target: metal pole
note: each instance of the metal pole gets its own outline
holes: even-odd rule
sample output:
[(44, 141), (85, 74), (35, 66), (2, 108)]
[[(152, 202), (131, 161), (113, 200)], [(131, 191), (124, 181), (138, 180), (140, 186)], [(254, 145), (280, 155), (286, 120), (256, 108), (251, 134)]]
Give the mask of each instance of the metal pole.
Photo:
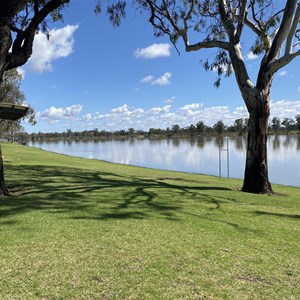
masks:
[(229, 142), (227, 138), (227, 170), (228, 180), (229, 178)]
[(220, 139), (219, 142), (219, 176), (221, 179), (221, 150)]

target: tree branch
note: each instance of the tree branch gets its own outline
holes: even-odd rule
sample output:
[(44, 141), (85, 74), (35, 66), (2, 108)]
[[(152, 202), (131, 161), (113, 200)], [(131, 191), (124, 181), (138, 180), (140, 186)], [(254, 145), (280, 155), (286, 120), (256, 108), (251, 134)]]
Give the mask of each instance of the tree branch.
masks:
[(289, 34), (292, 24), (297, 4), (298, 0), (287, 0), (281, 24), (277, 33), (273, 41), (270, 51), (267, 56), (266, 59), (270, 62), (274, 60), (278, 59), (279, 56), (284, 42)]
[(293, 21), (290, 31), (287, 37), (285, 52), (285, 55), (287, 55), (291, 53), (292, 51), (292, 44), (294, 37), (296, 33), (297, 27), (300, 20), (300, 3), (298, 3), (298, 4)]
[(258, 26), (247, 17), (249, 16), (246, 16), (245, 21), (245, 25), (246, 25), (256, 34), (260, 36), (262, 36), (263, 33), (259, 26)]
[(7, 58), (5, 70), (8, 70), (22, 65), (26, 63), (32, 53), (33, 40), (39, 25), (49, 14), (51, 12), (63, 5), (68, 3), (71, 0), (51, 0), (46, 4), (38, 11), (36, 6), (37, 2), (35, 0), (35, 10), (34, 8), (35, 13), (32, 19), (26, 29), (18, 34), (13, 44), (12, 52)]
[[(150, 8), (151, 14), (149, 21), (152, 25), (153, 27), (158, 29), (162, 31), (163, 33), (168, 35), (171, 42), (174, 46), (178, 54), (180, 54), (179, 50), (178, 50), (175, 42), (169, 29), (165, 27), (164, 23), (162, 19), (155, 14), (157, 8), (159, 11), (159, 7), (155, 4), (151, 3), (153, 2), (149, 0), (146, 0)], [(155, 19), (159, 20), (160, 25), (155, 22)], [(161, 14), (162, 14), (168, 19), (168, 17), (164, 15), (162, 11)], [(180, 31), (179, 27), (178, 30)], [(175, 26), (177, 25), (175, 24), (174, 24)]]
[(191, 4), (190, 8), (188, 12), (184, 18), (183, 23), (184, 21), (184, 35), (182, 36), (184, 40), (186, 46), (188, 45), (188, 41), (187, 34), (189, 28), (187, 23), (188, 21), (189, 20), (190, 20), (192, 13), (193, 12), (196, 1), (194, 0), (193, 0)]
[(270, 70), (274, 73), (288, 64), (294, 59), (299, 56), (300, 56), (300, 50), (297, 51), (297, 52), (290, 54), (285, 55), (281, 58), (270, 63)]
[(244, 27), (244, 23), (247, 15), (247, 10), (246, 8), (247, 0), (243, 0), (240, 6), (240, 10), (238, 18), (238, 23), (236, 33), (236, 35), (235, 35), (238, 40), (240, 40), (241, 35)]
[(22, 34), (24, 31), (20, 29), (15, 26), (11, 25), (10, 28), (10, 30), (17, 33), (18, 34)]
[(220, 48), (225, 50), (229, 50), (231, 45), (230, 44), (229, 42), (217, 41), (204, 41), (191, 45), (186, 45), (186, 49), (185, 49), (187, 52), (191, 52), (196, 51), (201, 49), (216, 48)]
[(225, 0), (218, 0), (218, 3), (219, 11), (222, 23), (226, 31), (230, 41), (233, 41), (235, 30), (232, 20), (229, 16), (227, 4), (226, 4)]

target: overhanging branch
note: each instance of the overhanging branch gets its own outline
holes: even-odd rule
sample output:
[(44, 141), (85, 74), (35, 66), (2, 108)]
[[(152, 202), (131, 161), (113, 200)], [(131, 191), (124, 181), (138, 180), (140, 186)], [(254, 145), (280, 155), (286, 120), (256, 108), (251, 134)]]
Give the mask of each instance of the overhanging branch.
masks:
[(229, 50), (230, 48), (230, 44), (229, 42), (217, 41), (204, 41), (191, 45), (186, 45), (186, 51), (188, 52), (197, 51), (201, 49), (216, 48), (220, 48), (225, 50)]
[(247, 6), (247, 0), (243, 0), (242, 2), (241, 0), (240, 10), (238, 18), (238, 23), (236, 33), (236, 35), (235, 35), (238, 40), (240, 40), (241, 35), (244, 27), (244, 23), (247, 15), (246, 4)]
[(282, 21), (280, 25), (279, 29), (274, 39), (269, 53), (268, 54), (267, 59), (270, 63), (271, 62), (275, 60), (279, 57), (282, 47), (288, 36), (290, 32), (294, 17), (297, 6), (297, 4), (298, 0), (287, 0), (284, 11)]
[(286, 55), (291, 53), (292, 51), (292, 46), (293, 40), (295, 36), (300, 19), (300, 3), (298, 3), (298, 4), (293, 21), (290, 31), (287, 37), (285, 52)]
[(300, 50), (297, 51), (291, 54), (287, 54), (285, 55), (281, 58), (270, 63), (270, 70), (274, 73), (288, 64), (297, 57), (300, 56)]
[(33, 40), (39, 25), (50, 13), (58, 8), (63, 5), (69, 2), (71, 0), (51, 0), (46, 4), (38, 11), (37, 1), (34, 1), (34, 15), (26, 29), (23, 31), (19, 31), (15, 40), (12, 49), (12, 53), (8, 57), (6, 62), (6, 66), (5, 70), (7, 70), (18, 67), (26, 63), (32, 53)]

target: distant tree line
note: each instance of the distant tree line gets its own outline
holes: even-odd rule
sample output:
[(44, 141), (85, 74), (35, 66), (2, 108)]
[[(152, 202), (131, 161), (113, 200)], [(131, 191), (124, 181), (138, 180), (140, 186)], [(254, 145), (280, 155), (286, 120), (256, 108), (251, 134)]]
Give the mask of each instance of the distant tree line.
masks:
[[(99, 131), (98, 129), (79, 131), (73, 131), (69, 129), (61, 133), (56, 132), (46, 133), (40, 132), (31, 134), (18, 130), (20, 127), (17, 127), (18, 132), (11, 132), (9, 133), (20, 141), (30, 141), (59, 140), (66, 139), (64, 140), (97, 139), (120, 138), (146, 137), (148, 138), (181, 137), (205, 135), (237, 135), (235, 134), (241, 135), (246, 134), (248, 129), (248, 118), (239, 118), (234, 121), (233, 125), (227, 127), (221, 120), (217, 122), (212, 126), (205, 125), (203, 121), (200, 121), (196, 124), (185, 127), (181, 127), (177, 124), (174, 125), (165, 129), (157, 128), (151, 128), (147, 131), (130, 128), (126, 130), (109, 131), (103, 130)], [(269, 134), (284, 134), (292, 132), (300, 132), (300, 114), (297, 114), (294, 119), (286, 118), (282, 120), (276, 117), (273, 118), (269, 126)], [(6, 135), (9, 138), (8, 132)]]

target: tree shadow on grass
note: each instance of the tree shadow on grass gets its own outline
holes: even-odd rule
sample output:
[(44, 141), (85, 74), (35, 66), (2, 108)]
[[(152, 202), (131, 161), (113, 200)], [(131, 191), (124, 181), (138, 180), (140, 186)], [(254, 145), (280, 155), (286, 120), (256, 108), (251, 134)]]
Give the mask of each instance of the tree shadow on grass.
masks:
[[(170, 220), (179, 220), (183, 214), (188, 215), (186, 206), (202, 205), (204, 206), (199, 215), (194, 214), (193, 217), (210, 219), (209, 212), (213, 210), (220, 210), (224, 204), (238, 202), (228, 196), (228, 188), (201, 185), (200, 181), (189, 182), (183, 179), (179, 180), (175, 178), (157, 178), (153, 179), (143, 178), (142, 174), (138, 177), (134, 177), (101, 171), (90, 171), (65, 167), (34, 165), (36, 166), (23, 166), (7, 165), (8, 187), (18, 190), (15, 197), (4, 198), (0, 199), (0, 218), (3, 218), (36, 210), (45, 210), (50, 213), (65, 214), (64, 217), (79, 220), (89, 219), (94, 220), (164, 218)], [(211, 220), (221, 222), (238, 229), (239, 224), (216, 220)], [(176, 181), (176, 184), (170, 183)], [(208, 192), (215, 191), (216, 193)]]
[(254, 214), (259, 216), (260, 215), (272, 216), (285, 218), (292, 219), (300, 219), (300, 215), (296, 214), (291, 214), (277, 213), (262, 211), (255, 211)]

